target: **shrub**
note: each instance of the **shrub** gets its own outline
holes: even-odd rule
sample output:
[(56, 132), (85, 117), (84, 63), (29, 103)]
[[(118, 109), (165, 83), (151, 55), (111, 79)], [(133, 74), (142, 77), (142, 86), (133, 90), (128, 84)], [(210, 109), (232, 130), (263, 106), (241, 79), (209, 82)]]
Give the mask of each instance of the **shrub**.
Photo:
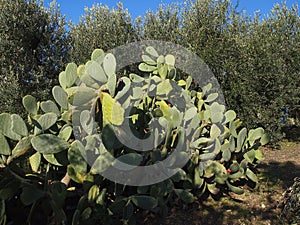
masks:
[[(190, 88), (192, 81), (191, 77), (183, 80), (176, 78), (175, 57), (171, 55), (163, 56), (158, 54), (155, 49), (149, 46), (146, 50), (139, 68), (144, 75), (132, 74), (127, 77), (116, 78), (116, 60), (112, 53), (105, 54), (100, 48), (94, 51), (90, 60), (84, 65), (68, 64), (65, 70), (59, 74), (59, 86), (55, 86), (52, 90), (54, 101), (49, 100), (38, 102), (30, 95), (23, 97), (23, 104), (29, 116), (26, 122), (16, 114), (3, 113), (0, 115), (1, 177), (0, 187), (1, 209), (0, 220), (4, 225), (7, 220), (26, 220), (34, 224), (66, 223), (79, 224), (114, 224), (118, 223), (135, 224), (137, 211), (145, 210), (166, 215), (168, 208), (176, 199), (187, 205), (193, 202), (207, 191), (212, 194), (232, 192), (239, 194), (243, 193), (242, 185), (258, 182), (255, 172), (255, 165), (263, 159), (263, 153), (259, 150), (259, 146), (266, 144), (269, 138), (261, 127), (248, 131), (236, 117), (236, 113), (231, 110), (226, 111), (225, 106), (217, 102), (218, 94), (212, 92), (212, 84), (205, 85), (200, 92)], [(147, 166), (166, 160), (168, 168), (161, 168), (177, 172), (172, 177), (146, 185), (129, 185), (134, 178), (125, 180), (119, 183), (107, 178), (105, 173), (114, 162), (116, 166), (126, 163), (123, 173), (133, 170), (138, 166)], [(135, 151), (136, 143), (124, 144), (128, 137), (142, 141), (153, 136), (154, 148), (146, 152)], [(14, 216), (17, 211), (21, 212), (19, 218), (11, 217), (12, 206)], [(177, 168), (184, 160), (188, 161), (181, 169)], [(123, 126), (127, 120), (130, 129), (126, 130)], [(179, 148), (175, 158), (170, 157)], [(155, 120), (159, 126), (153, 129)]]

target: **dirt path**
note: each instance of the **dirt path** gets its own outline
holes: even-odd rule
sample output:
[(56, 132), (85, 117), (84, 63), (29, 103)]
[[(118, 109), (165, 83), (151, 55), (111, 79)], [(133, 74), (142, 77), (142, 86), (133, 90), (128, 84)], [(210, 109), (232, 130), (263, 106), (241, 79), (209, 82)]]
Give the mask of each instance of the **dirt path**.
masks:
[(145, 221), (143, 221), (145, 225), (170, 225), (216, 225), (214, 224), (223, 225), (272, 225), (287, 224), (279, 217), (281, 210), (279, 206), (284, 191), (292, 184), (296, 176), (300, 177), (300, 143), (287, 142), (283, 142), (281, 150), (273, 150), (269, 148), (262, 149), (265, 154), (265, 160), (259, 166), (259, 185), (253, 190), (247, 189), (243, 195), (230, 194), (232, 196), (226, 196), (216, 201), (210, 197), (203, 201), (189, 206), (179, 206), (175, 207), (167, 218), (160, 218), (156, 216)]

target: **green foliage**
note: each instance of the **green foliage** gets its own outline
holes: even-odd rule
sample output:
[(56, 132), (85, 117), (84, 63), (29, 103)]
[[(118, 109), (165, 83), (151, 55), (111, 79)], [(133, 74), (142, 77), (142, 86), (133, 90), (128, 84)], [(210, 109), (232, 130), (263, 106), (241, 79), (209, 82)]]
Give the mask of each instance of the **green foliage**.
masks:
[[(109, 7), (100, 4), (96, 4), (89, 8), (85, 8), (85, 15), (82, 16), (78, 24), (70, 24), (70, 37), (72, 40), (72, 45), (71, 60), (79, 64), (85, 63), (90, 57), (94, 49), (100, 48), (106, 51), (125, 44), (130, 43), (136, 40), (137, 36), (134, 31), (131, 20), (131, 17), (127, 10), (123, 8), (123, 6), (120, 2), (115, 9), (109, 9)], [(95, 53), (96, 55), (99, 53)]]
[[(149, 39), (169, 41), (183, 45), (199, 55), (209, 66), (214, 73), (222, 87), (228, 106), (236, 111), (238, 115), (244, 122), (248, 129), (254, 128), (258, 125), (263, 126), (272, 136), (273, 140), (280, 140), (283, 136), (281, 128), (284, 124), (279, 121), (282, 116), (283, 108), (289, 108), (291, 118), (297, 119), (299, 112), (299, 80), (297, 62), (299, 58), (297, 51), (299, 47), (297, 42), (299, 22), (297, 18), (297, 7), (288, 9), (285, 4), (275, 6), (270, 16), (260, 21), (260, 16), (248, 17), (243, 13), (237, 11), (230, 1), (218, 1), (206, 0), (190, 3), (167, 5), (160, 6), (156, 12), (148, 11), (144, 18), (138, 17), (132, 25), (128, 13), (119, 5), (117, 10), (110, 10), (100, 5), (94, 7), (87, 12), (80, 24), (71, 29), (74, 41), (73, 61), (83, 63), (88, 57), (94, 48), (102, 48), (106, 50), (132, 41)], [(105, 34), (114, 34), (115, 32), (119, 33), (109, 38)], [(177, 76), (187, 76), (178, 71)], [(147, 71), (151, 71), (152, 67), (150, 62)], [(105, 23), (104, 20), (113, 22)]]
[(41, 2), (34, 0), (27, 1), (25, 0), (17, 0), (12, 2), (7, 0), (0, 1), (0, 50), (1, 54), (0, 59), (0, 95), (1, 111), (11, 113), (16, 111), (25, 113), (20, 100), (27, 94), (30, 93), (34, 96), (40, 99), (48, 99), (52, 97), (50, 91), (57, 82), (57, 77), (65, 64), (68, 60), (69, 43), (65, 26), (66, 24), (64, 17), (60, 14), (58, 6), (53, 4), (48, 8), (43, 7)]
[[(60, 86), (55, 86), (52, 91), (55, 101), (48, 101), (39, 102), (29, 95), (23, 98), (23, 104), (28, 113), (26, 124), (17, 114), (0, 113), (1, 127), (0, 131), (1, 151), (0, 195), (1, 201), (1, 221), (6, 219), (2, 204), (11, 202), (18, 195), (22, 204), (31, 209), (27, 221), (34, 221), (36, 211), (42, 213), (49, 222), (65, 223), (72, 220), (72, 224), (102, 223), (106, 224), (125, 223), (134, 223), (136, 213), (140, 210), (148, 210), (166, 215), (169, 206), (176, 198), (187, 204), (193, 202), (205, 192), (216, 194), (220, 191), (226, 193), (230, 191), (241, 194), (245, 183), (257, 183), (255, 172), (255, 165), (264, 158), (258, 147), (267, 143), (268, 137), (262, 128), (248, 130), (242, 126), (234, 111), (230, 110), (226, 111), (224, 106), (216, 102), (217, 94), (213, 93), (211, 83), (198, 91), (190, 89), (191, 77), (184, 80), (175, 77), (176, 63), (173, 55), (162, 56), (153, 47), (146, 47), (144, 61), (138, 68), (150, 76), (140, 76), (136, 74), (120, 78), (124, 83), (122, 89), (116, 78), (116, 61), (113, 54), (97, 49), (93, 52), (91, 60), (79, 67), (73, 63), (68, 65), (60, 78)], [(161, 182), (146, 186), (133, 186), (118, 184), (98, 175), (112, 165), (119, 166), (115, 158), (126, 165), (124, 169), (130, 169), (136, 165), (145, 166), (166, 159), (175, 147), (182, 149), (180, 157), (167, 161), (170, 168), (175, 167), (185, 157), (189, 158), (188, 163), (173, 176)], [(155, 148), (146, 152), (138, 152), (118, 141), (130, 136), (120, 128), (128, 118), (131, 131), (136, 138), (143, 139), (154, 133)], [(79, 195), (80, 198), (76, 207), (70, 212), (65, 211), (64, 206), (66, 199)], [(169, 102), (168, 96), (173, 93), (182, 99), (181, 103)], [(163, 130), (150, 130), (154, 118), (158, 120)], [(89, 166), (85, 160), (94, 155), (94, 160)], [(95, 110), (95, 117), (90, 116), (89, 105)], [(184, 143), (184, 134), (192, 138), (190, 142)], [(185, 104), (186, 112), (180, 111), (180, 104)], [(45, 207), (49, 210), (46, 215), (39, 211)], [(74, 140), (77, 132), (82, 134), (81, 139)], [(103, 78), (97, 80), (99, 71)], [(130, 102), (138, 101), (131, 107)], [(163, 136), (163, 142), (157, 142)], [(37, 205), (44, 205), (41, 209)]]
[(298, 9), (295, 5), (289, 9), (285, 3), (274, 6), (269, 15), (262, 18), (259, 14), (249, 17), (237, 11), (230, 1), (197, 1), (186, 8), (183, 14), (183, 27), (180, 31), (182, 39), (178, 42), (188, 47), (202, 58), (209, 66), (219, 81), (226, 99), (227, 106), (235, 111), (245, 124), (248, 129), (258, 126), (263, 126), (272, 136), (273, 141), (279, 140), (284, 136), (282, 129), (284, 125), (280, 120), (283, 115), (283, 109), (287, 108), (290, 112), (290, 117), (297, 118), (296, 114), (299, 103), (299, 68), (298, 63), (300, 55), (296, 52), (299, 47), (299, 17)]
[[(289, 9), (284, 2), (282, 5), (275, 5), (268, 16), (263, 17), (257, 13), (251, 17), (242, 12), (237, 11), (236, 6), (230, 1), (201, 0), (188, 2), (181, 4), (162, 5), (155, 11), (148, 11), (144, 17), (136, 17), (133, 24), (127, 11), (119, 4), (115, 10), (101, 5), (96, 5), (88, 9), (78, 25), (71, 25), (70, 36), (73, 41), (72, 61), (81, 64), (88, 60), (89, 56), (96, 47), (108, 50), (121, 45), (138, 40), (157, 40), (170, 41), (186, 47), (202, 58), (216, 76), (222, 88), (226, 101), (226, 105), (235, 111), (249, 130), (261, 125), (271, 134), (273, 142), (281, 139), (285, 136), (281, 128), (286, 125), (281, 122), (284, 108), (289, 109), (289, 116), (295, 125), (299, 119), (299, 68), (298, 64), (299, 58), (299, 25), (298, 10), (295, 5)], [(105, 82), (104, 70), (95, 75), (90, 71), (91, 78)], [(149, 59), (145, 59), (149, 65), (141, 64), (145, 72), (151, 72), (153, 68), (153, 62)], [(133, 67), (127, 67), (120, 74), (138, 73)], [(177, 76), (185, 79), (187, 75), (177, 70)], [(97, 52), (94, 56), (103, 55), (103, 52)], [(100, 62), (103, 57), (99, 57)]]
[[(145, 40), (149, 39), (171, 41), (186, 47), (201, 57), (208, 65), (218, 79), (226, 99), (226, 105), (237, 113), (249, 130), (257, 126), (262, 126), (271, 134), (274, 141), (281, 139), (284, 135), (282, 128), (285, 124), (280, 121), (285, 107), (289, 110), (289, 116), (295, 124), (299, 119), (299, 78), (298, 74), (299, 48), (299, 25), (298, 10), (296, 6), (289, 8), (285, 4), (275, 5), (268, 16), (263, 17), (258, 14), (251, 17), (237, 11), (235, 6), (228, 0), (221, 1), (205, 0), (168, 5), (162, 5), (155, 11), (148, 11), (144, 17), (133, 18), (133, 23), (127, 10), (119, 3), (114, 10), (102, 5), (95, 5), (86, 11), (78, 25), (70, 24), (70, 32), (66, 32), (64, 19), (60, 14), (56, 5), (52, 5), (49, 10), (44, 8), (36, 1), (17, 0), (12, 4), (8, 1), (1, 1), (1, 43), (0, 47), (1, 57), (1, 74), (0, 91), (2, 111), (13, 113), (12, 107), (22, 110), (20, 99), (29, 93), (42, 99), (50, 99), (49, 90), (58, 83), (56, 78), (63, 66), (68, 60), (68, 53), (71, 47), (71, 60), (79, 64), (85, 63), (94, 49), (99, 48), (106, 50), (138, 40)], [(63, 88), (69, 87), (76, 82), (74, 74), (76, 64), (70, 64), (67, 70), (59, 74), (59, 83)], [(103, 69), (102, 73), (95, 74), (89, 70), (89, 75), (94, 79), (105, 82), (106, 77)], [(92, 59), (104, 60), (102, 50), (93, 54)], [(120, 74), (139, 73), (132, 68), (125, 68)], [(154, 67), (147, 59), (147, 71), (151, 71)], [(185, 79), (186, 75), (177, 70), (177, 76)], [(88, 76), (84, 76), (83, 82), (87, 83)], [(79, 70), (84, 71), (83, 66), (79, 66)], [(89, 80), (92, 86), (93, 80)]]
[(180, 28), (183, 22), (180, 18), (181, 14), (181, 8), (183, 5), (173, 3), (172, 5), (160, 5), (156, 12), (150, 11), (146, 12), (144, 18), (139, 17), (135, 19), (135, 29), (138, 33), (141, 40), (156, 40), (169, 41), (182, 44), (181, 41), (181, 33)]
[[(282, 137), (280, 120), (283, 108), (288, 108), (292, 117), (297, 119), (299, 100), (299, 18), (296, 6), (288, 9), (285, 4), (275, 5), (269, 16), (262, 19), (257, 15), (251, 18), (237, 11), (230, 1), (201, 0), (186, 4), (181, 8), (177, 6), (162, 6), (155, 12), (148, 12), (144, 18), (136, 18), (134, 24), (122, 4), (112, 10), (100, 4), (88, 9), (78, 25), (71, 24), (69, 36), (72, 42), (71, 63), (67, 64), (64, 71), (60, 72), (68, 59), (69, 44), (64, 19), (55, 5), (47, 10), (35, 1), (18, 0), (13, 3), (6, 1), (0, 2), (0, 67), (1, 73), (0, 92), (2, 111), (0, 118), (0, 224), (6, 224), (11, 217), (6, 211), (5, 206), (17, 201), (27, 218), (13, 218), (18, 224), (27, 220), (34, 223), (39, 213), (46, 219), (45, 223), (100, 224), (112, 224), (121, 222), (134, 225), (136, 213), (140, 210), (147, 210), (165, 215), (170, 204), (176, 199), (188, 204), (205, 193), (232, 192), (243, 194), (243, 185), (257, 183), (255, 165), (265, 158), (259, 147), (268, 143), (270, 133), (274, 141)], [(176, 68), (175, 57), (171, 55), (161, 56), (158, 49), (148, 46), (142, 55), (143, 62), (135, 68), (127, 68), (123, 71), (116, 71), (117, 63), (113, 54), (103, 51), (140, 39), (155, 39), (179, 43), (196, 53), (208, 64), (221, 85), (229, 110), (215, 101), (218, 97), (211, 85), (195, 88), (191, 77)], [(97, 174), (104, 171), (113, 163), (118, 166), (112, 155), (130, 168), (136, 165), (149, 165), (167, 158), (176, 146), (188, 149), (179, 156), (189, 158), (187, 165), (171, 178), (156, 184), (138, 187), (116, 184)], [(126, 139), (127, 132), (119, 128), (129, 117), (131, 130), (136, 137), (143, 139), (154, 133), (156, 148), (149, 152), (137, 152), (121, 143), (118, 138)], [(180, 92), (188, 104), (186, 112), (182, 116), (178, 105), (169, 102), (167, 96), (175, 90)], [(157, 143), (164, 132), (157, 129), (151, 130), (149, 125), (155, 117), (161, 126), (166, 128), (163, 142)], [(86, 134), (82, 140), (75, 140), (74, 122), (80, 124), (78, 132)], [(183, 131), (194, 137), (188, 146), (184, 146)], [(78, 202), (69, 212), (64, 206), (66, 199)], [(26, 122), (14, 112), (22, 112), (22, 103), (28, 115)], [(91, 117), (89, 109), (81, 106), (95, 105), (95, 118)], [(90, 166), (85, 160), (90, 157), (97, 157)], [(139, 103), (129, 110), (131, 102), (138, 99)], [(183, 130), (179, 123), (183, 121), (188, 126)], [(170, 166), (176, 166), (177, 160), (169, 162)], [(102, 133), (95, 136), (95, 131)]]

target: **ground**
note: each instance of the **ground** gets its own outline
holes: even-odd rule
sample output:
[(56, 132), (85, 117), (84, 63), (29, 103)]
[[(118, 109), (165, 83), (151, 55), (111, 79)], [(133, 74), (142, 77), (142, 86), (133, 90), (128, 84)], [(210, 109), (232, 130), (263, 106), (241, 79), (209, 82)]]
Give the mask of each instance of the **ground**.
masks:
[(247, 189), (243, 195), (230, 194), (230, 196), (224, 196), (217, 200), (209, 197), (192, 205), (186, 206), (179, 205), (174, 207), (166, 218), (159, 218), (156, 214), (153, 218), (149, 217), (143, 221), (144, 225), (213, 225), (265, 225), (283, 225), (288, 224), (284, 219), (280, 217), (282, 197), (285, 190), (292, 185), (295, 177), (300, 177), (300, 142), (294, 141), (295, 142), (283, 141), (280, 149), (276, 149), (269, 147), (262, 148), (266, 158), (258, 167), (259, 174), (258, 175), (260, 181), (258, 186), (253, 189)]

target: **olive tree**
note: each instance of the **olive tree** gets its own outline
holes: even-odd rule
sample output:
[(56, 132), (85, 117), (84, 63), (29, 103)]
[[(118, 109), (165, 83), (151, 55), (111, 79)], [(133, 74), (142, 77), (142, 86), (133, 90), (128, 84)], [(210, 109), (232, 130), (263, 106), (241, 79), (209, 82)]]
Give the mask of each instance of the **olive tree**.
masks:
[(1, 0), (0, 3), (0, 91), (1, 111), (11, 112), (16, 110), (23, 111), (20, 100), (23, 96), (30, 93), (40, 99), (50, 96), (51, 89), (57, 82), (57, 78), (64, 65), (68, 60), (69, 43), (65, 25), (66, 25), (65, 18), (60, 14), (59, 7), (54, 3), (48, 8), (43, 7), (42, 3), (34, 0), (27, 1), (23, 0), (10, 1), (6, 0)]

